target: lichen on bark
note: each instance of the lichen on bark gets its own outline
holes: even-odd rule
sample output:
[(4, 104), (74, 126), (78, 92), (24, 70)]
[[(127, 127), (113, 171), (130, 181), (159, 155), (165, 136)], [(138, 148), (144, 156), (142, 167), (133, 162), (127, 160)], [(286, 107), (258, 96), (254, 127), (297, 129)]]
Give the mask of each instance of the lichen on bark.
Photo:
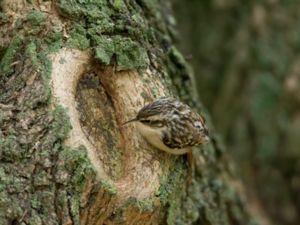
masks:
[[(163, 16), (160, 9), (165, 9), (168, 13), (168, 6), (156, 1), (67, 1), (63, 0), (36, 2), (25, 2), (15, 0), (16, 6), (6, 1), (2, 1), (3, 16), (0, 20), (4, 25), (0, 32), (2, 36), (1, 40), (0, 113), (0, 157), (1, 163), (0, 170), (1, 178), (0, 223), (50, 224), (101, 224), (105, 223), (142, 224), (190, 224), (194, 223), (227, 224), (233, 221), (239, 224), (245, 224), (250, 221), (247, 210), (243, 210), (236, 190), (228, 188), (227, 177), (229, 171), (217, 138), (213, 137), (213, 143), (197, 152), (197, 173), (190, 187), (185, 186), (186, 165), (184, 158), (167, 155), (154, 149), (135, 133), (132, 127), (121, 127), (121, 124), (147, 102), (161, 95), (178, 95), (185, 101), (196, 107), (196, 100), (190, 95), (191, 79), (191, 71), (181, 54), (174, 46), (171, 32), (174, 28), (168, 23), (173, 20), (171, 14), (167, 13)], [(238, 214), (227, 211), (234, 208)], [(93, 96), (102, 102), (93, 101)], [(111, 121), (104, 120), (111, 117)]]
[[(21, 223), (42, 224), (53, 224), (64, 223), (67, 219), (79, 224), (79, 205), (73, 205), (69, 198), (76, 199), (79, 203), (79, 194), (82, 187), (82, 181), (87, 174), (92, 174), (92, 170), (83, 150), (67, 149), (62, 143), (71, 128), (68, 119), (66, 110), (58, 106), (51, 110), (49, 106), (50, 99), (49, 84), (50, 62), (47, 58), (45, 52), (41, 51), (42, 46), (39, 42), (32, 39), (15, 39), (8, 47), (1, 61), (1, 98), (0, 108), (1, 112), (0, 152), (1, 164), (1, 214), (0, 218), (1, 224)], [(59, 207), (67, 208), (72, 207), (70, 214), (59, 217)]]

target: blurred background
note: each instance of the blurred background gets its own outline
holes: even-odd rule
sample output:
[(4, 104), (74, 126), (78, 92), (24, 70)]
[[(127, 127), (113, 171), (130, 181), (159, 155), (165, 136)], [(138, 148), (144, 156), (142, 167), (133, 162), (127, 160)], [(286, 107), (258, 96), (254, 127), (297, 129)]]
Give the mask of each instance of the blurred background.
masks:
[(173, 0), (173, 8), (176, 17), (179, 41), (178, 47), (193, 67), (200, 98), (210, 114), (216, 130), (223, 136), (226, 146), (226, 150), (235, 161), (236, 166), (235, 171), (244, 182), (249, 200), (256, 201), (260, 211), (275, 225), (300, 225), (300, 219), (300, 1), (286, 0), (255, 0), (249, 1), (227, 0), (191, 0), (187, 1)]

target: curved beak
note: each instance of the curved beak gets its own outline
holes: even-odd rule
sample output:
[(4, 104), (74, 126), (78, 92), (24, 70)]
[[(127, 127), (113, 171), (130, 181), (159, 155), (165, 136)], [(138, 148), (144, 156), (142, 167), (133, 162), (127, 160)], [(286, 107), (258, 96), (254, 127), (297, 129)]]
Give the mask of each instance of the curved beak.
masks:
[(132, 119), (123, 123), (122, 126), (123, 126), (131, 122), (139, 121), (137, 120), (139, 119), (135, 118), (133, 119)]

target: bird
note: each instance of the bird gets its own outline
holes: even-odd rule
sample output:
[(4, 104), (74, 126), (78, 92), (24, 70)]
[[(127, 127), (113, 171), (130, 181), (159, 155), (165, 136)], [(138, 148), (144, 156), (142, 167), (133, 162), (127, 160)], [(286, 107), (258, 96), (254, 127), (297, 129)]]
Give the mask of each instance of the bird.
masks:
[[(209, 131), (205, 122), (204, 117), (195, 112), (186, 104), (173, 97), (163, 96), (165, 97), (160, 97), (140, 109), (134, 118), (124, 123), (123, 125), (134, 122), (136, 123), (139, 132), (148, 143), (158, 149), (171, 154), (177, 155), (188, 154), (192, 152), (192, 147), (208, 143), (210, 139), (209, 136)], [(188, 161), (192, 160), (188, 155)]]

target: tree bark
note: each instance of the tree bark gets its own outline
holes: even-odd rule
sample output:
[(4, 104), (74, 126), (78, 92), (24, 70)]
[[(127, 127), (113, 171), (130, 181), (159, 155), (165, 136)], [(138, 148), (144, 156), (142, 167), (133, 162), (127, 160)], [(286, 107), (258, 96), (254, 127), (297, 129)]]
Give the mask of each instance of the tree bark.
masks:
[(125, 121), (133, 117), (144, 104), (160, 96), (169, 95), (177, 96), (197, 110), (201, 110), (192, 91), (192, 73), (184, 59), (173, 43), (174, 25), (168, 2), (148, 1), (96, 1), (66, 0), (46, 1), (1, 0), (0, 77), (0, 203), (0, 224), (84, 224), (88, 225), (103, 224), (254, 224), (255, 220), (244, 198), (243, 187), (231, 173), (232, 163), (228, 160), (218, 137), (212, 134), (212, 143), (195, 150), (196, 172), (190, 185), (186, 184), (187, 168), (185, 158), (169, 155), (152, 148), (136, 131), (134, 125), (122, 126)]

